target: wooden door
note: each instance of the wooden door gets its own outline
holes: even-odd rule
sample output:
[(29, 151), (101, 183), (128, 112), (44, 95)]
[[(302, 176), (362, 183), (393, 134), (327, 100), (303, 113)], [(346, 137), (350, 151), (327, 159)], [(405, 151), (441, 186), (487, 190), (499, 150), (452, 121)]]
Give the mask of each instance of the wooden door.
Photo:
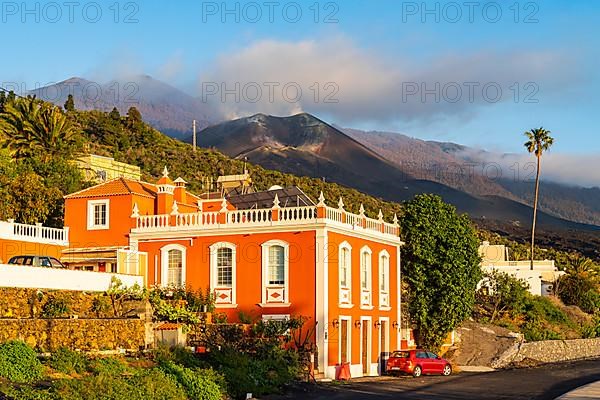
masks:
[(363, 374), (368, 374), (369, 368), (368, 345), (368, 333), (369, 325), (367, 321), (363, 320), (362, 323), (362, 350), (361, 359)]
[(348, 362), (348, 321), (344, 319), (345, 320), (341, 320), (341, 339), (340, 343), (341, 349), (341, 363), (345, 363)]
[(386, 370), (386, 364), (388, 352), (387, 345), (387, 321), (383, 320), (380, 323), (380, 335), (381, 339), (380, 344), (380, 372), (382, 376)]

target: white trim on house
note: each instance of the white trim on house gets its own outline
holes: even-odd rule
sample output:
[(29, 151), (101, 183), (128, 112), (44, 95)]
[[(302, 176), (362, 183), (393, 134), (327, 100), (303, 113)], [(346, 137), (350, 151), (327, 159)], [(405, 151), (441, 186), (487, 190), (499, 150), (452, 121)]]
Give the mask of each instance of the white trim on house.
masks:
[(290, 314), (263, 314), (261, 317), (263, 321), (267, 321), (272, 320), (280, 321), (289, 320), (290, 318)]
[[(338, 273), (339, 277), (338, 304), (340, 308), (353, 308), (352, 297), (352, 246), (347, 241), (343, 241), (338, 248)], [(344, 251), (348, 251), (348, 256), (346, 259), (347, 263), (346, 268), (346, 284), (342, 285), (342, 272), (343, 260), (342, 256)]]
[(318, 348), (318, 365), (319, 371), (324, 372), (327, 378), (335, 378), (335, 367), (330, 368), (328, 364), (328, 351), (327, 347), (328, 339), (328, 331), (327, 327), (328, 319), (328, 290), (327, 286), (328, 272), (327, 248), (328, 238), (328, 231), (324, 229), (317, 229), (315, 237), (315, 273), (316, 281), (315, 285), (316, 295), (315, 307), (316, 329), (316, 344)]
[[(237, 246), (233, 243), (221, 241), (213, 244), (209, 246), (210, 256), (210, 286), (211, 290), (215, 295), (215, 308), (233, 308), (237, 307), (236, 299), (237, 285), (237, 250)], [(230, 249), (232, 252), (232, 257), (231, 286), (220, 286), (218, 283), (218, 251), (221, 249)]]
[[(87, 230), (106, 230), (110, 228), (110, 199), (103, 199), (99, 200), (87, 200)], [(100, 206), (105, 205), (105, 222), (102, 224), (95, 224), (95, 218), (96, 206)]]
[(166, 287), (170, 286), (168, 282), (168, 254), (170, 250), (178, 250), (182, 252), (181, 284), (182, 288), (186, 286), (186, 266), (187, 262), (186, 257), (186, 247), (182, 245), (178, 244), (170, 244), (164, 246), (160, 248), (161, 258), (161, 286)]
[[(290, 260), (289, 253), (289, 243), (281, 240), (270, 240), (261, 244), (262, 262), (262, 273), (261, 306), (290, 306), (289, 287), (289, 264)], [(269, 251), (272, 246), (281, 246), (284, 250), (284, 284), (268, 284)]]
[[(360, 249), (360, 263), (359, 272), (360, 276), (359, 280), (360, 300), (360, 309), (373, 310), (373, 299), (372, 276), (372, 250), (367, 244)], [(363, 279), (363, 276), (366, 276), (366, 283)], [(366, 254), (367, 258), (362, 257)], [(363, 272), (367, 272), (364, 275)], [(366, 285), (366, 288), (362, 287)]]

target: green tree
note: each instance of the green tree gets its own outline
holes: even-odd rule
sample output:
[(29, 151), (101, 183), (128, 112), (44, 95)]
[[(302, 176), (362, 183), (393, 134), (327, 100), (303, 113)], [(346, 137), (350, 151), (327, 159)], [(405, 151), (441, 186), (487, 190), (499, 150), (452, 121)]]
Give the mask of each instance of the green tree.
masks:
[(109, 114), (109, 116), (113, 121), (117, 121), (120, 122), (121, 118), (121, 116), (117, 108), (115, 107), (113, 107), (113, 108)]
[(75, 106), (74, 99), (72, 94), (69, 94), (64, 106), (65, 111), (70, 112), (74, 111), (75, 110)]
[(410, 318), (415, 326), (419, 345), (429, 348), (439, 348), (448, 334), (466, 318), (471, 314), (474, 304), (476, 287), (481, 278), (480, 259), (478, 252), (479, 242), (474, 228), (466, 215), (458, 215), (454, 207), (443, 202), (439, 196), (423, 194), (406, 203), (401, 225), (404, 240), (402, 270), (403, 277), (408, 286)]
[(552, 146), (554, 140), (550, 135), (551, 132), (546, 130), (542, 127), (533, 129), (524, 133), (528, 140), (524, 145), (529, 153), (535, 154), (537, 162), (535, 185), (534, 199), (533, 216), (531, 236), (530, 269), (533, 270), (534, 266), (534, 246), (537, 211), (539, 192), (539, 183), (541, 164), (541, 160), (542, 154)]
[(476, 301), (479, 313), (488, 318), (490, 323), (492, 323), (506, 313), (508, 313), (514, 316), (523, 312), (529, 295), (527, 283), (508, 274), (494, 270), (494, 271), (484, 273), (480, 288), (476, 294)]
[(133, 106), (128, 109), (127, 117), (128, 125), (131, 127), (135, 127), (141, 123), (142, 122), (142, 118), (141, 114), (137, 108)]

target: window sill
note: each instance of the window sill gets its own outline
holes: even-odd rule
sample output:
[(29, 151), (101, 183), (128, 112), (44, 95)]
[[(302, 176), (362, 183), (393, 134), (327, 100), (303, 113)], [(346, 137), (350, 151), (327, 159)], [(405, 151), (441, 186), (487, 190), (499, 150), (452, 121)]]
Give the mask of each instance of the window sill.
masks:
[(262, 308), (275, 308), (290, 307), (291, 305), (291, 303), (258, 303), (258, 306)]
[(361, 305), (360, 308), (360, 309), (365, 310), (373, 310), (374, 308), (374, 306), (370, 305), (369, 306), (365, 305)]
[(384, 311), (391, 311), (392, 309), (392, 307), (388, 306), (381, 306), (380, 305), (379, 310)]
[(238, 304), (215, 304), (215, 308), (224, 309), (230, 309), (237, 308), (238, 306)]
[(350, 309), (354, 307), (354, 304), (338, 304), (338, 307), (341, 308), (346, 309)]
[(110, 229), (109, 226), (105, 225), (97, 226), (89, 226), (88, 225), (87, 230), (106, 230)]

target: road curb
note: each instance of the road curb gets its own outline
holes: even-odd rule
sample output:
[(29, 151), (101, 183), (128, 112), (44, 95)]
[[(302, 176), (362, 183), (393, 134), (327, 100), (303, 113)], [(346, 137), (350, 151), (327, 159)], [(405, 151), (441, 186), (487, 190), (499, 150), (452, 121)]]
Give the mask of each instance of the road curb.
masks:
[(569, 392), (555, 399), (556, 400), (595, 400), (600, 399), (600, 380), (580, 387)]

